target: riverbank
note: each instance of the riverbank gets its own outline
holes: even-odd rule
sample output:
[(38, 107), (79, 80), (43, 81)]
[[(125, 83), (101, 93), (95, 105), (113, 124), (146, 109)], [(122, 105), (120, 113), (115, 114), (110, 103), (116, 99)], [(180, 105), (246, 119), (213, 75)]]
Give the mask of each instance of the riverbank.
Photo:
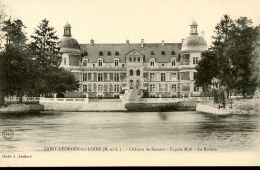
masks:
[(0, 113), (13, 112), (21, 112), (36, 111), (44, 111), (44, 106), (40, 104), (11, 104), (6, 106), (0, 107)]
[(256, 98), (258, 99), (241, 99), (227, 100), (228, 101), (225, 106), (225, 108), (219, 108), (219, 104), (218, 103), (214, 103), (213, 100), (204, 100), (199, 103), (196, 109), (196, 111), (204, 112), (206, 113), (225, 114), (243, 114), (256, 115), (260, 115), (260, 99)]

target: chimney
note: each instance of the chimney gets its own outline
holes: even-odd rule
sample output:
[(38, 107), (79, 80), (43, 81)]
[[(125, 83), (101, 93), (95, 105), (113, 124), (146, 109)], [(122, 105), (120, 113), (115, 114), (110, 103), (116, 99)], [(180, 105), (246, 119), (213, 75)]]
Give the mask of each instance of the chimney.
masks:
[(143, 47), (144, 43), (144, 39), (141, 39), (141, 47)]
[(164, 46), (164, 40), (162, 40), (162, 46)]
[(94, 44), (94, 40), (92, 39), (91, 38), (90, 42), (93, 47)]
[(205, 32), (203, 30), (201, 33), (201, 36), (204, 40), (205, 38)]
[(129, 39), (127, 39), (126, 42), (126, 44), (130, 45), (129, 44)]

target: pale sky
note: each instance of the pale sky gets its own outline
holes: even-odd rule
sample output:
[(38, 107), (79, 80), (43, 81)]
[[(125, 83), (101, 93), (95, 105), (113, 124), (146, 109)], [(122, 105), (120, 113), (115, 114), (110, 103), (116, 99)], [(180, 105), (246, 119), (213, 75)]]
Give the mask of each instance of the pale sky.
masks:
[(76, 39), (80, 44), (86, 43), (90, 43), (90, 39), (94, 39), (96, 43), (125, 43), (127, 38), (132, 43), (140, 43), (142, 38), (147, 43), (159, 43), (163, 40), (167, 43), (180, 43), (182, 38), (186, 38), (189, 35), (190, 25), (193, 19), (198, 23), (199, 36), (202, 30), (205, 32), (205, 38), (209, 46), (212, 41), (211, 37), (216, 26), (224, 14), (228, 14), (232, 19), (236, 19), (241, 16), (245, 16), (252, 20), (254, 26), (260, 25), (260, 0), (0, 0), (5, 5), (6, 13), (16, 19), (21, 19), (27, 28), (26, 30), (28, 37), (33, 34), (34, 29), (45, 17), (49, 22), (50, 26), (55, 28), (59, 37), (62, 38), (63, 34), (63, 27), (68, 20), (72, 27), (72, 37)]

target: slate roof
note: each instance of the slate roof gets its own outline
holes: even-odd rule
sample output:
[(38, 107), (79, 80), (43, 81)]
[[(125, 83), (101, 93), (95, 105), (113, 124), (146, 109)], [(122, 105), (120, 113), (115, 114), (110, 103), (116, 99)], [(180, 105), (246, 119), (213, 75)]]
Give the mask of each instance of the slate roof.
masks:
[[(141, 43), (132, 44), (128, 44), (127, 43), (123, 44), (93, 44), (95, 45), (89, 44), (79, 44), (81, 52), (84, 53), (85, 51), (89, 54), (85, 57), (89, 59), (89, 62), (97, 62), (98, 57), (99, 58), (103, 58), (105, 63), (106, 62), (114, 62), (114, 58), (119, 58), (121, 62), (125, 62), (126, 55), (133, 50), (135, 50), (144, 55), (144, 62), (149, 62), (150, 57), (151, 58), (155, 58), (157, 63), (158, 62), (170, 62), (171, 58), (176, 57), (178, 56), (181, 48), (181, 43), (164, 43), (164, 45), (161, 44), (163, 43), (144, 43), (143, 47), (141, 47)], [(99, 56), (99, 51), (103, 51), (103, 56)], [(110, 51), (112, 56), (108, 56), (107, 52)], [(115, 53), (116, 51), (119, 52), (119, 56), (116, 56)], [(165, 51), (165, 55), (161, 55), (161, 51)], [(175, 51), (175, 55), (171, 55), (172, 51)], [(154, 53), (154, 55), (151, 55), (152, 50)]]

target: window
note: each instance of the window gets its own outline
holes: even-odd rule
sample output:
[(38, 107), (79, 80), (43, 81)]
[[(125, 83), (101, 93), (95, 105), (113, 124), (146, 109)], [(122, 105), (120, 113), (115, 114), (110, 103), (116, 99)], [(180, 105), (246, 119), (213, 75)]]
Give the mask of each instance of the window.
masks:
[(137, 61), (140, 62), (140, 59), (139, 56)]
[(165, 74), (166, 73), (161, 73), (161, 81), (166, 81), (165, 77), (166, 79)]
[(133, 76), (133, 70), (130, 70), (130, 76)]
[(163, 51), (162, 50), (161, 55), (165, 55), (165, 51)]
[(193, 57), (193, 64), (198, 64), (198, 57)]
[(124, 64), (122, 64), (122, 67), (124, 67)]
[(136, 62), (136, 58), (134, 58), (134, 62)]
[(177, 73), (171, 73), (171, 80), (174, 81), (177, 79)]
[(103, 52), (101, 50), (99, 53), (99, 56), (103, 56)]
[(154, 66), (154, 61), (151, 61), (150, 64), (150, 66)]
[(83, 81), (87, 81), (88, 79), (87, 80), (88, 76), (87, 78), (88, 74), (87, 73), (83, 73)]
[(176, 62), (175, 60), (172, 60), (172, 66), (175, 66)]
[(130, 62), (132, 62), (132, 58), (130, 56), (129, 61)]
[(64, 64), (65, 66), (66, 64), (66, 58), (63, 58)]
[(84, 56), (88, 56), (88, 52), (86, 50), (84, 53)]
[(98, 92), (103, 92), (103, 85), (99, 84), (98, 87)]
[(115, 60), (114, 61), (114, 65), (117, 66), (118, 66), (119, 62), (119, 60), (117, 59)]
[(172, 91), (175, 92), (177, 91), (177, 87), (176, 84), (172, 84)]
[(98, 73), (98, 81), (103, 81), (103, 73)]
[(150, 92), (155, 92), (155, 84), (150, 84)]
[(199, 91), (199, 87), (197, 87), (194, 83), (194, 91)]
[(155, 77), (155, 73), (150, 73), (150, 81), (155, 81), (156, 80)]
[(83, 60), (83, 66), (87, 66), (87, 60)]
[(164, 64), (161, 65), (164, 66)]
[(137, 76), (140, 76), (140, 70), (137, 70), (136, 73)]
[(154, 53), (155, 52), (151, 51), (151, 55), (154, 55)]
[(119, 81), (119, 73), (114, 73), (114, 81)]
[(102, 60), (98, 60), (98, 66), (102, 66)]
[(172, 50), (171, 55), (175, 55), (175, 51), (173, 51)]
[(107, 53), (108, 56), (111, 56), (111, 52), (109, 50)]
[(83, 92), (87, 92), (87, 85), (83, 85)]
[(115, 53), (116, 56), (119, 56), (119, 52), (117, 50)]
[(120, 91), (119, 86), (117, 83), (115, 86), (114, 84), (114, 92), (119, 92)]

